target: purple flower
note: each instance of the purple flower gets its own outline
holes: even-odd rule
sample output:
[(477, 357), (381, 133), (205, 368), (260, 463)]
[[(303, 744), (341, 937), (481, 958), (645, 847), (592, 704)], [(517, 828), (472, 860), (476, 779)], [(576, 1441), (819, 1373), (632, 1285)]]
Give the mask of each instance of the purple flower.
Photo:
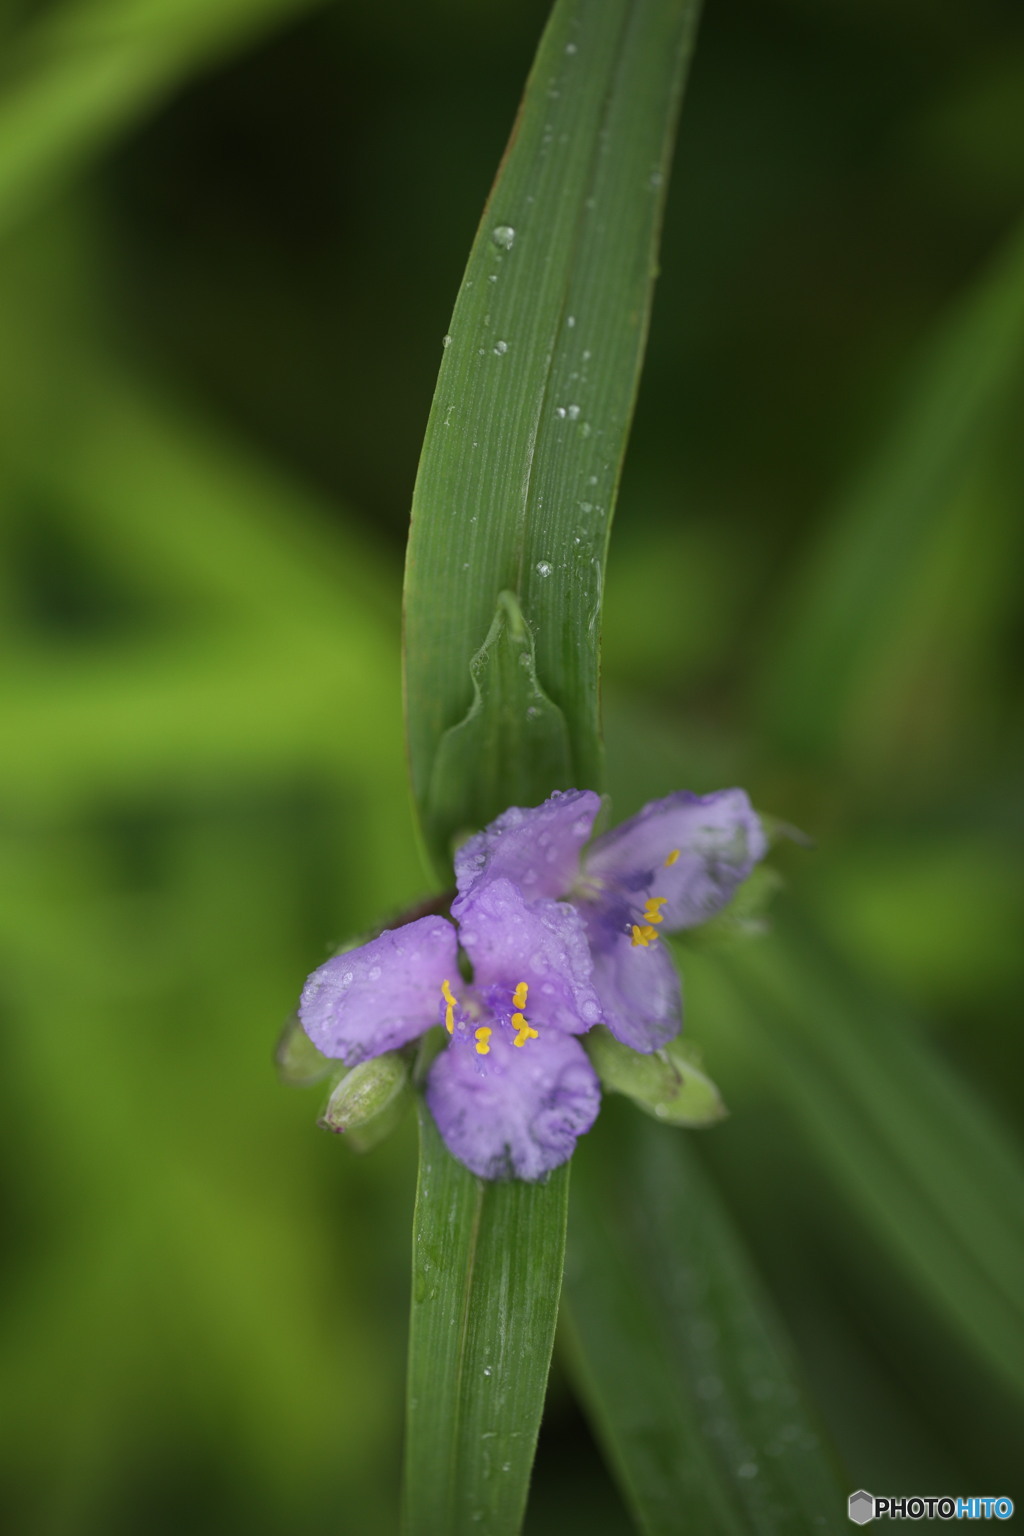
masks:
[(601, 1018), (601, 1007), (591, 983), (592, 963), (583, 922), (572, 906), (545, 898), (530, 903), (510, 879), (486, 880), (460, 906), (458, 940), (473, 964), (474, 980), (468, 987), (460, 978), (455, 927), (442, 917), (424, 917), (328, 961), (309, 977), (300, 1004), (300, 1021), (314, 1044), (325, 1054), (351, 1065), (408, 1043), (440, 1021), (451, 1039), (431, 1067), (426, 1088), (427, 1102), (450, 1151), (474, 1172), (486, 1178), (513, 1176), (535, 1181), (570, 1157), (577, 1137), (592, 1126), (599, 1106), (599, 1083), (576, 1037)]
[(658, 934), (695, 926), (721, 911), (767, 850), (765, 832), (744, 791), (730, 788), (703, 797), (684, 790), (648, 804), (636, 816), (598, 838), (581, 861), (581, 850), (589, 838), (601, 801), (591, 790), (556, 793), (536, 809), (512, 808), (459, 849), (455, 863), (459, 894), (451, 910), (456, 918), (481, 885), (498, 877), (513, 880), (529, 898), (569, 897), (586, 924), (593, 962), (593, 984), (601, 1003), (603, 1023), (626, 1045), (643, 1052), (653, 1051), (677, 1034), (682, 1024), (680, 980)]
[[(599, 1109), (599, 1083), (577, 1036), (601, 1021), (625, 1044), (650, 1053), (678, 1032), (682, 1020), (679, 981), (658, 935), (704, 921), (723, 907), (767, 847), (763, 830), (744, 792), (730, 789), (703, 798), (684, 791), (648, 805), (634, 818), (596, 840), (580, 863), (601, 803), (596, 793), (572, 790), (554, 794), (537, 808), (512, 808), (463, 846), (454, 861), (458, 888), (450, 922), (441, 916), (422, 917), (328, 961), (309, 977), (299, 1006), (302, 1025), (319, 1050), (350, 1065), (404, 1046), (440, 1022), (450, 1038), (426, 1079), (427, 1104), (450, 1151), (477, 1175), (537, 1180), (571, 1156), (577, 1137), (590, 1128)], [(460, 945), (472, 966), (473, 981), (464, 983), (458, 963)]]

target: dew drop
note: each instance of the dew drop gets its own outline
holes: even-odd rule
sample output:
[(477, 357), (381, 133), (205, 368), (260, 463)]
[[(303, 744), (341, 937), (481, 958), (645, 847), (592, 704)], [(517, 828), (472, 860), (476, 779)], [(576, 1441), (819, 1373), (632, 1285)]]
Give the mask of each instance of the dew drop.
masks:
[(515, 236), (515, 231), (513, 227), (503, 224), (495, 227), (492, 231), (492, 241), (499, 248), (503, 250), (510, 250), (514, 244)]
[(539, 561), (536, 566), (536, 570), (538, 575), (543, 578), (549, 577), (552, 573), (553, 567), (548, 561)]
[(556, 407), (555, 412), (556, 419), (564, 419), (567, 413), (565, 407)]
[(508, 343), (504, 340), (499, 340), (494, 344), (493, 352), (497, 355), (502, 355), (508, 352)]
[(576, 320), (575, 316), (571, 315), (567, 317), (567, 328), (573, 328), (576, 324)]
[(566, 414), (570, 420), (577, 420), (581, 413), (581, 407), (577, 404), (571, 404), (566, 408)]
[(442, 339), (442, 345), (446, 350), (452, 343), (452, 336), (446, 333)]

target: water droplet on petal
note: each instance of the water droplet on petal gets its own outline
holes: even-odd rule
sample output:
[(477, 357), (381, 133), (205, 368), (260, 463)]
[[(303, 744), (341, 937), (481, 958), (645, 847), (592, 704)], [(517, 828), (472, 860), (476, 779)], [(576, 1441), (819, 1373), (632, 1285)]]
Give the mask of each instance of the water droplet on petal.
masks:
[(515, 229), (511, 226), (502, 224), (495, 227), (492, 231), (492, 241), (499, 249), (510, 250), (514, 244), (515, 236)]

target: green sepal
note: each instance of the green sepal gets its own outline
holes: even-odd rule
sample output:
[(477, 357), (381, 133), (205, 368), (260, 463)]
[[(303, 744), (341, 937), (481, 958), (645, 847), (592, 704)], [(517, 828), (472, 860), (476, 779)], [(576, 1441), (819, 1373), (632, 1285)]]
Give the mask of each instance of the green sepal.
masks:
[(300, 1088), (311, 1087), (323, 1081), (336, 1069), (337, 1063), (321, 1053), (309, 1038), (302, 1026), (297, 1011), (291, 1014), (287, 1020), (275, 1048), (274, 1061), (279, 1078), (285, 1085)]
[(571, 787), (572, 760), (568, 726), (562, 710), (547, 696), (538, 680), (533, 636), (513, 592), (501, 591), (486, 639), (471, 660), (470, 671), (474, 697), (466, 716), (442, 736), (435, 758), (426, 807), (426, 829), (431, 851), (445, 859), (459, 836), (480, 829), (510, 805), (532, 805), (544, 799), (553, 789)]
[(322, 1128), (337, 1134), (344, 1133), (355, 1150), (368, 1151), (385, 1139), (397, 1126), (413, 1098), (408, 1064), (404, 1056), (396, 1052), (389, 1052), (357, 1065), (346, 1072), (334, 1086), (318, 1122)]
[(721, 1121), (728, 1113), (717, 1087), (702, 1069), (696, 1048), (692, 1044), (674, 1041), (665, 1049), (647, 1054), (636, 1052), (620, 1042), (603, 1025), (590, 1030), (584, 1041), (590, 1059), (606, 1090), (627, 1096), (644, 1111), (663, 1123), (689, 1128), (700, 1128)]

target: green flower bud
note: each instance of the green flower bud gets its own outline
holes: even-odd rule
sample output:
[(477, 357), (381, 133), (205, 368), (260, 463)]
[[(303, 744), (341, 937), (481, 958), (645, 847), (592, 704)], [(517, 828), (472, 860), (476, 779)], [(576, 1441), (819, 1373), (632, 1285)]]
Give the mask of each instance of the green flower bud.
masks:
[(673, 1041), (667, 1049), (647, 1054), (635, 1052), (620, 1042), (604, 1027), (595, 1027), (584, 1039), (593, 1066), (607, 1091), (622, 1093), (629, 1097), (644, 1111), (662, 1122), (688, 1128), (697, 1128), (713, 1124), (725, 1116), (727, 1111), (716, 1086), (700, 1067), (694, 1047)]
[(274, 1059), (279, 1077), (286, 1085), (296, 1087), (309, 1087), (321, 1082), (336, 1070), (336, 1063), (321, 1053), (312, 1042), (302, 1027), (297, 1012), (291, 1015), (287, 1021), (275, 1049)]
[(318, 1122), (321, 1127), (335, 1133), (345, 1133), (356, 1151), (368, 1151), (391, 1134), (401, 1119), (412, 1097), (409, 1069), (405, 1058), (396, 1052), (390, 1052), (359, 1064), (344, 1075), (333, 1089)]

